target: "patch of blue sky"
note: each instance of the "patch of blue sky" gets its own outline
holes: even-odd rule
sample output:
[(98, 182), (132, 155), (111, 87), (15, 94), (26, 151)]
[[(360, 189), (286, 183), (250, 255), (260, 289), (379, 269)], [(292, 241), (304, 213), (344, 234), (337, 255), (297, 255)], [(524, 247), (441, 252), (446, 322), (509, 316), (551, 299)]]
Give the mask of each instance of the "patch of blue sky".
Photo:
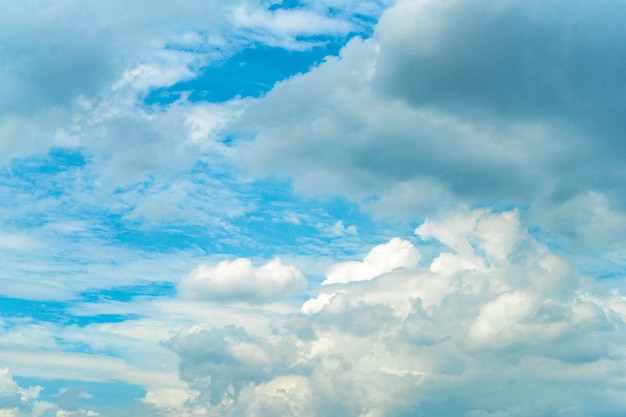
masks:
[[(271, 257), (278, 253), (296, 252), (301, 249), (302, 238), (320, 235), (320, 228), (330, 228), (340, 221), (346, 229), (354, 226), (352, 230), (372, 236), (384, 233), (385, 227), (360, 210), (359, 206), (341, 197), (325, 198), (306, 198), (297, 194), (290, 181), (272, 178), (250, 182), (237, 180), (232, 174), (216, 171), (205, 164), (199, 164), (186, 176), (204, 184), (198, 175), (203, 174), (217, 182), (217, 186), (227, 189), (230, 197), (245, 203), (245, 208), (239, 213), (224, 215), (218, 211), (231, 204), (237, 205), (237, 201), (222, 201), (217, 197), (210, 195), (215, 184), (206, 184), (206, 195), (188, 194), (182, 204), (197, 211), (204, 211), (205, 216), (199, 215), (195, 218), (186, 216), (152, 222), (143, 218), (128, 219), (126, 210), (115, 213), (101, 213), (101, 231), (95, 231), (96, 235), (118, 245), (153, 252), (161, 253), (188, 250), (214, 255), (225, 254), (240, 257)], [(327, 234), (321, 237), (324, 245), (336, 238), (340, 238), (341, 233)], [(145, 184), (133, 186), (138, 190), (149, 190), (152, 185), (147, 181)], [(213, 224), (205, 218), (219, 218), (219, 222)], [(120, 190), (120, 198), (129, 190)]]
[(98, 382), (67, 380), (56, 379), (52, 380), (25, 377), (14, 375), (13, 378), (19, 386), (26, 387), (39, 385), (44, 388), (37, 399), (56, 404), (60, 407), (69, 410), (81, 408), (94, 410), (98, 411), (104, 407), (109, 407), (114, 404), (123, 407), (132, 405), (142, 399), (146, 393), (145, 389), (139, 386), (118, 382)]
[(11, 317), (18, 318), (32, 319), (33, 321), (40, 322), (65, 323), (67, 319), (66, 309), (69, 303), (65, 302), (29, 300), (0, 296), (0, 316), (7, 318)]
[[(250, 215), (241, 216), (232, 220), (232, 224), (248, 239), (250, 252), (260, 256), (270, 257), (272, 253), (284, 253), (288, 252), (313, 255), (318, 252), (328, 250), (329, 245), (350, 235), (359, 235), (359, 239), (368, 241), (380, 239), (380, 235), (384, 233), (385, 225), (375, 221), (356, 204), (342, 197), (314, 198), (306, 198), (296, 194), (290, 182), (274, 178), (253, 183), (247, 191), (248, 197), (259, 208)], [(351, 253), (350, 248), (339, 249), (342, 254)], [(308, 242), (312, 244), (303, 247), (302, 242)], [(338, 243), (337, 248), (342, 247)]]
[(560, 239), (556, 235), (545, 230), (537, 226), (528, 229), (528, 233), (535, 239), (540, 242), (553, 252), (559, 255), (567, 254), (568, 252)]
[(215, 233), (208, 231), (206, 226), (198, 225), (187, 225), (169, 226), (157, 225), (145, 227), (143, 222), (130, 222), (123, 220), (122, 215), (111, 215), (102, 224), (103, 228), (102, 233), (108, 235), (107, 240), (117, 246), (145, 251), (153, 253), (171, 253), (183, 250), (193, 250), (199, 248), (212, 248), (212, 242), (215, 238)]
[[(73, 341), (69, 341), (61, 337), (53, 336), (55, 342), (62, 350), (64, 352), (86, 353), (90, 354), (99, 353), (104, 353), (102, 352), (97, 352), (88, 344), (83, 342)], [(68, 324), (64, 324), (67, 326)]]
[(253, 45), (239, 52), (223, 62), (204, 68), (199, 76), (194, 79), (180, 82), (166, 88), (155, 89), (144, 98), (144, 102), (149, 105), (168, 105), (183, 97), (192, 102), (206, 101), (213, 102), (223, 102), (238, 97), (259, 97), (271, 89), (278, 82), (286, 79), (296, 74), (305, 72), (322, 62), (325, 57), (331, 55), (336, 55), (347, 40), (324, 37), (311, 37), (308, 41), (319, 45), (304, 51), (293, 51), (278, 47), (273, 47), (262, 45)]
[[(372, 35), (374, 26), (378, 18), (378, 14), (370, 15), (356, 13), (349, 17), (355, 24), (353, 31), (340, 36), (316, 35), (298, 36), (295, 40), (303, 44), (313, 46), (304, 50), (293, 50), (261, 44), (251, 44), (225, 60), (219, 61), (202, 69), (199, 76), (193, 79), (182, 81), (168, 87), (155, 89), (148, 93), (144, 100), (147, 105), (168, 105), (182, 98), (192, 102), (204, 101), (215, 102), (223, 102), (238, 97), (259, 97), (271, 89), (277, 83), (299, 73), (303, 73), (318, 65), (328, 56), (336, 56), (349, 39), (355, 36), (366, 38)], [(286, 0), (269, 6), (269, 10), (286, 9), (293, 9), (303, 6), (303, 2), (292, 0)], [(346, 13), (338, 9), (329, 8), (326, 13), (330, 16)], [(378, 13), (384, 8), (381, 3)], [(180, 49), (179, 45), (172, 48)]]
[(170, 282), (151, 282), (145, 284), (122, 286), (100, 290), (94, 290), (82, 292), (79, 296), (82, 301), (89, 302), (96, 302), (106, 300), (113, 300), (121, 302), (128, 302), (139, 296), (146, 297), (154, 297), (159, 296), (166, 297), (176, 295), (176, 287), (174, 283)]
[(87, 163), (87, 159), (80, 148), (72, 148), (54, 147), (49, 149), (46, 155), (37, 155), (26, 158), (11, 160), (10, 169), (12, 175), (28, 174), (33, 172), (48, 173), (58, 173), (66, 170), (72, 168), (84, 167)]
[(626, 278), (626, 269), (622, 264), (613, 270), (606, 270), (606, 268), (598, 273), (593, 274), (593, 269), (589, 274), (600, 280), (621, 280)]
[(0, 177), (5, 186), (42, 198), (47, 197), (57, 197), (65, 193), (74, 171), (82, 168), (87, 164), (87, 160), (80, 149), (68, 148), (53, 148), (45, 155), (39, 155), (21, 159), (13, 159), (8, 170), (4, 170)]
[[(384, 7), (384, 2), (379, 2), (378, 7), (378, 13), (371, 14), (353, 13), (351, 16), (353, 20), (359, 20), (367, 23), (367, 26), (363, 27), (363, 31), (362, 36), (365, 35), (369, 36), (373, 31), (373, 25), (377, 22), (380, 13)], [(306, 7), (307, 3), (312, 3), (311, 1), (305, 2), (297, 0), (284, 0), (271, 5), (268, 10), (273, 11), (281, 9), (285, 10), (296, 9), (302, 7)], [(340, 8), (328, 7), (326, 14), (330, 16), (344, 15), (346, 12)], [(374, 11), (373, 6), (374, 2), (371, 2), (370, 12)]]
[[(32, 321), (34, 323), (51, 323), (63, 325), (70, 325), (74, 324), (82, 327), (90, 324), (109, 323), (117, 323), (137, 318), (137, 315), (107, 314), (101, 314), (89, 316), (78, 316), (70, 313), (69, 309), (75, 302), (68, 302), (30, 300), (0, 296), (0, 317), (15, 319), (24, 319)], [(141, 285), (125, 292), (120, 291), (116, 292), (112, 290), (102, 291), (116, 301), (125, 301), (143, 295), (145, 291), (141, 290)], [(166, 290), (167, 286), (163, 285), (163, 293), (158, 295), (166, 296), (171, 294), (173, 290)], [(93, 298), (97, 299), (94, 292), (85, 297), (84, 301), (88, 301)], [(114, 297), (121, 298), (118, 300)], [(134, 293), (131, 291), (138, 291)]]
[(294, 9), (302, 6), (302, 2), (297, 0), (283, 0), (283, 1), (272, 4), (268, 9), (268, 10), (272, 11), (280, 9)]
[[(578, 270), (583, 274), (600, 280), (615, 280), (613, 285), (626, 289), (625, 287), (626, 283), (619, 282), (619, 280), (626, 278), (626, 264), (621, 256), (622, 259), (614, 259), (610, 252), (607, 257), (607, 252), (600, 249), (594, 250), (589, 250), (585, 253), (586, 259), (581, 265), (578, 265), (578, 259), (574, 259), (570, 261), (572, 264), (576, 265)], [(579, 254), (578, 258), (582, 258)]]
[(0, 193), (3, 200), (1, 207), (7, 212), (2, 222), (6, 226), (24, 229), (37, 228), (49, 222), (71, 217), (74, 222), (80, 215), (77, 211), (76, 193), (84, 191), (85, 183), (79, 179), (88, 161), (79, 149), (53, 148), (47, 154), (12, 161), (10, 168), (0, 173)]
[[(130, 320), (134, 320), (140, 318), (140, 316), (136, 314), (97, 314), (99, 315), (87, 316), (69, 316), (64, 324), (67, 325), (76, 325), (80, 327), (83, 327), (94, 324), (115, 323), (121, 323)], [(84, 349), (78, 347), (75, 351), (86, 353)], [(113, 356), (109, 350), (105, 352), (98, 352), (108, 354), (109, 356)], [(64, 348), (65, 351), (73, 351), (66, 349)]]

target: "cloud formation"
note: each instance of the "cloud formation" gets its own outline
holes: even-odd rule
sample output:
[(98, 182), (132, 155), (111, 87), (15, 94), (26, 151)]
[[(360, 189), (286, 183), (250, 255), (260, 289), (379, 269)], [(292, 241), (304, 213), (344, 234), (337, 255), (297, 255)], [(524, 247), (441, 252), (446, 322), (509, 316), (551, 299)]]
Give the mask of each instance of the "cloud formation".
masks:
[[(144, 0), (86, 5), (75, 0), (0, 5), (0, 265), (0, 363), (0, 417), (157, 416), (440, 416), (487, 417), (625, 415), (624, 386), (626, 300), (622, 280), (626, 266), (623, 133), (625, 129), (626, 5), (622, 0), (548, 0), (542, 2), (431, 0), (172, 1), (157, 7)], [(227, 84), (233, 95), (245, 84), (264, 84), (256, 93), (209, 103), (208, 89)], [(108, 402), (80, 384), (89, 382), (107, 385)], [(246, 80), (224, 77), (230, 65), (238, 65)], [(116, 404), (115, 386), (129, 393), (128, 404)], [(259, 82), (255, 76), (273, 65), (281, 69)], [(321, 60), (320, 51), (335, 51), (345, 42), (338, 54)]]
[(355, 281), (368, 280), (397, 268), (409, 268), (415, 266), (419, 260), (420, 255), (416, 248), (409, 242), (398, 238), (394, 238), (387, 243), (377, 246), (371, 250), (362, 262), (347, 262), (335, 265), (328, 271), (326, 279), (321, 283), (323, 285)]
[(55, 409), (55, 405), (38, 399), (42, 386), (33, 386), (26, 388), (20, 386), (14, 381), (12, 376), (8, 369), (4, 368), (0, 368), (0, 416), (5, 417), (14, 417), (31, 416), (38, 417), (48, 413), (47, 411)]
[(244, 258), (240, 258), (232, 261), (223, 261), (214, 266), (204, 265), (199, 266), (181, 280), (178, 286), (180, 294), (184, 297), (193, 299), (221, 301), (241, 301), (258, 302), (271, 301), (281, 298), (285, 298), (303, 289), (307, 283), (299, 269), (291, 265), (283, 265), (280, 259), (276, 258), (257, 268), (253, 266), (251, 260)]
[[(5, 99), (0, 105), (0, 163), (3, 167), (13, 159), (47, 152), (52, 147), (74, 147), (94, 156), (110, 171), (139, 170), (142, 175), (163, 171), (163, 167), (186, 170), (200, 151), (190, 143), (184, 117), (177, 108), (147, 109), (142, 100), (152, 89), (168, 87), (178, 82), (196, 78), (206, 66), (219, 64), (240, 50), (259, 44), (294, 50), (306, 50), (320, 43), (320, 37), (342, 37), (353, 31), (364, 31), (368, 25), (348, 13), (329, 13), (328, 8), (271, 8), (272, 4), (245, 0), (233, 2), (173, 2), (155, 9), (150, 2), (135, 0), (125, 4), (123, 10), (115, 5), (87, 5), (71, 0), (49, 4), (36, 0), (29, 0), (20, 7), (4, 6), (0, 22), (3, 29), (0, 40), (4, 46), (0, 54), (0, 93)], [(131, 175), (131, 183), (143, 178)], [(368, 11), (376, 15), (380, 7)]]
[[(335, 193), (349, 196), (377, 214), (392, 218), (444, 214), (463, 206), (505, 204), (530, 207), (533, 214), (574, 204), (591, 194), (605, 200), (608, 209), (623, 213), (626, 206), (621, 190), (624, 179), (624, 155), (621, 151), (626, 105), (621, 67), (625, 66), (626, 31), (621, 23), (626, 15), (626, 8), (622, 1), (602, 1), (598, 3), (550, 1), (538, 3), (496, 2), (442, 2), (400, 1), (384, 11), (370, 40), (352, 39), (341, 52), (308, 73), (283, 81), (242, 116), (241, 126), (256, 132), (254, 140), (241, 145), (246, 152), (245, 163), (256, 171), (293, 177), (298, 190), (314, 195)], [(561, 236), (561, 231), (537, 214), (534, 224)]]
[[(442, 221), (425, 221), (415, 233), (433, 238), (449, 248), (427, 265), (392, 270), (373, 279), (368, 271), (353, 269), (353, 280), (332, 286), (320, 286), (320, 294), (327, 298), (313, 309), (277, 320), (270, 335), (239, 327), (210, 328), (194, 327), (177, 335), (168, 344), (181, 358), (181, 377), (210, 398), (194, 403), (208, 415), (269, 415), (274, 412), (296, 416), (344, 415), (349, 416), (452, 415), (465, 416), (580, 415), (617, 416), (626, 408), (621, 396), (626, 298), (603, 284), (580, 275), (521, 228), (517, 211), (496, 213), (479, 210)], [(371, 251), (406, 257), (408, 242), (396, 239)], [(455, 270), (441, 268), (442, 258), (455, 258)]]

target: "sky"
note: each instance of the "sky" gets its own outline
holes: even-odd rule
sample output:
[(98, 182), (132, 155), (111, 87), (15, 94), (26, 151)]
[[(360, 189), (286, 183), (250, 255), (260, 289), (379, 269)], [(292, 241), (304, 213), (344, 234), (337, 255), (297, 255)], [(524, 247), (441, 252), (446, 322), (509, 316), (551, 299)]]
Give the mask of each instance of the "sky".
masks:
[(626, 29), (625, 0), (358, 0), (193, 0), (101, 2), (27, 0), (0, 4), (0, 417), (156, 416), (161, 417), (420, 417), (613, 417), (626, 415)]

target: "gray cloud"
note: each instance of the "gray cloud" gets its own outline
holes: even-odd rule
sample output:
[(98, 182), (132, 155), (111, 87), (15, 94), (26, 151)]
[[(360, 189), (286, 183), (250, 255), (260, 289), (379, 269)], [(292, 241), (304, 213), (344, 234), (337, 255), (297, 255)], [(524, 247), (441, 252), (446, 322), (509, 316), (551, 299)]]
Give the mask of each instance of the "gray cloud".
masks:
[(378, 33), (382, 48), (376, 79), (384, 90), (405, 98), (417, 106), (425, 105), (441, 107), (473, 117), (484, 111), (496, 117), (509, 117), (514, 120), (542, 119), (563, 116), (567, 121), (602, 129), (611, 141), (623, 123), (622, 115), (626, 102), (623, 97), (624, 85), (621, 70), (626, 63), (624, 41), (626, 33), (621, 23), (626, 15), (623, 2), (608, 0), (594, 3), (555, 1), (537, 3), (501, 2), (451, 2), (435, 6), (417, 2), (404, 1), (387, 13), (378, 24)]
[(242, 327), (228, 326), (221, 329), (212, 328), (202, 330), (192, 329), (182, 332), (164, 345), (171, 349), (181, 357), (180, 374), (182, 379), (190, 382), (193, 388), (200, 392), (200, 401), (206, 401), (214, 406), (234, 400), (247, 385), (265, 382), (272, 378), (272, 374), (294, 360), (294, 347), (287, 338), (266, 339), (251, 335)]
[[(255, 138), (241, 144), (243, 163), (258, 173), (272, 173), (294, 178), (298, 190), (315, 194), (344, 194), (378, 214), (389, 217), (440, 214), (464, 205), (514, 205), (530, 207), (538, 213), (573, 204), (591, 192), (606, 200), (608, 209), (623, 212), (626, 202), (621, 191), (625, 178), (622, 140), (626, 105), (622, 68), (626, 66), (626, 31), (621, 23), (626, 12), (623, 2), (603, 1), (598, 3), (549, 1), (540, 3), (490, 2), (456, 2), (436, 3), (401, 1), (384, 12), (371, 40), (353, 39), (342, 51), (340, 58), (331, 58), (312, 71), (279, 84), (242, 117), (241, 123)], [(533, 223), (559, 235), (539, 214), (532, 217)]]

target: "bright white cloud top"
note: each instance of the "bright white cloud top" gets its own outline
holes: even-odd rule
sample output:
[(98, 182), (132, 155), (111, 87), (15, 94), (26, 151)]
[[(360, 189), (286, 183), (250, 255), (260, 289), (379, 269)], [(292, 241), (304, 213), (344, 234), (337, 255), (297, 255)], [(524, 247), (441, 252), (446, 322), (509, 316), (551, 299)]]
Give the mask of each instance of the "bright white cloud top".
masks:
[(195, 269), (181, 280), (179, 287), (180, 294), (184, 297), (222, 301), (235, 300), (253, 302), (260, 302), (290, 295), (303, 290), (306, 285), (305, 280), (300, 270), (291, 265), (283, 265), (280, 259), (276, 258), (257, 268), (254, 267), (249, 259), (240, 258), (232, 261), (223, 261), (214, 266), (201, 265)]
[(626, 4), (623, 0), (522, 2), (516, 1), (373, 0), (369, 1), (197, 1), (100, 3), (28, 1), (0, 6), (0, 340), (0, 417), (155, 416), (311, 416), (614, 417), (626, 415), (626, 199), (626, 124)]

